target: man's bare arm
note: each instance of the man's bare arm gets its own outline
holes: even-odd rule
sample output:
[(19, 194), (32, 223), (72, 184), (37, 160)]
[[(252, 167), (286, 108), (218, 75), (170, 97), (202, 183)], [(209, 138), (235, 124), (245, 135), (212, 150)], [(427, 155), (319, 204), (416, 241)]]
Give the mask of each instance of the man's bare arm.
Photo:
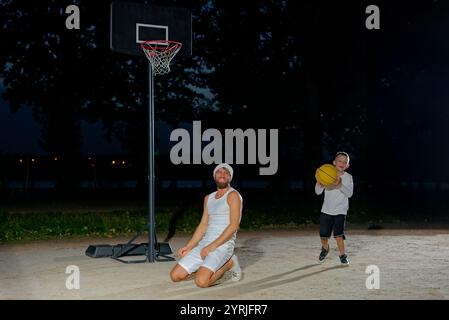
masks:
[(208, 212), (207, 207), (208, 195), (206, 195), (204, 199), (203, 209), (203, 213), (202, 218), (194, 233), (189, 241), (186, 246), (187, 248), (188, 246), (189, 250), (195, 247), (203, 237), (206, 232), (208, 224)]

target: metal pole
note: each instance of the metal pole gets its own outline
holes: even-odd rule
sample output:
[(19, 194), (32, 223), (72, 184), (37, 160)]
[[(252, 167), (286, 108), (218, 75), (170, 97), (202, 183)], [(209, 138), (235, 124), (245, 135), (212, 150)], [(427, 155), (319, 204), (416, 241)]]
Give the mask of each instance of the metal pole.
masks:
[(148, 262), (153, 263), (155, 262), (155, 234), (154, 236), (155, 228), (155, 194), (154, 153), (154, 101), (153, 92), (154, 88), (153, 81), (153, 72), (151, 64), (149, 63), (149, 70), (148, 75), (149, 73), (148, 81), (149, 79), (149, 98), (148, 121), (148, 171), (149, 198), (148, 211), (149, 211), (148, 228), (149, 228), (148, 233), (149, 237), (148, 242), (148, 247), (147, 254)]

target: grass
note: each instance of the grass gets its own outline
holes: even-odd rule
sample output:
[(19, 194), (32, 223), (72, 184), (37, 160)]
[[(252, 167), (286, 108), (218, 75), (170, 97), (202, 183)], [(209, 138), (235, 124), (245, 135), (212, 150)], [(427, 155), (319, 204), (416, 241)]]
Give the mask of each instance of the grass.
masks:
[[(29, 240), (40, 240), (62, 238), (67, 238), (75, 236), (112, 237), (132, 234), (143, 229), (146, 225), (148, 218), (146, 209), (122, 210), (115, 210), (107, 212), (101, 211), (73, 211), (69, 210), (63, 210), (43, 212), (39, 210), (35, 212), (29, 211), (25, 213), (16, 212), (0, 211), (0, 243), (4, 243), (17, 242)], [(201, 219), (201, 215), (193, 208), (186, 211), (176, 222), (176, 232), (193, 232)], [(167, 233), (169, 229), (169, 224), (173, 214), (172, 210), (164, 208), (156, 211), (156, 230), (160, 233)]]
[[(0, 243), (16, 242), (27, 240), (40, 240), (78, 236), (112, 237), (122, 235), (127, 235), (139, 231), (147, 224), (147, 210), (141, 210), (120, 210), (108, 212), (85, 212), (55, 211), (32, 213), (13, 213), (4, 211), (0, 212)], [(278, 216), (273, 216), (268, 212), (255, 211), (248, 210), (242, 219), (241, 226), (242, 230), (255, 230), (264, 227), (279, 227), (306, 222), (293, 213), (282, 214), (282, 219)], [(176, 222), (176, 231), (192, 233), (201, 219), (201, 212), (190, 207)], [(167, 233), (173, 213), (169, 208), (156, 211), (156, 228), (159, 233)]]
[[(132, 234), (145, 227), (147, 220), (147, 210), (141, 207), (126, 210), (122, 206), (119, 210), (109, 209), (105, 210), (95, 209), (81, 211), (70, 208), (45, 211), (36, 208), (35, 212), (28, 210), (24, 212), (12, 212), (5, 210), (0, 210), (0, 243), (20, 242), (26, 240), (40, 240), (80, 236), (103, 237), (112, 237)], [(318, 201), (313, 202), (300, 201), (280, 206), (275, 205), (245, 208), (241, 223), (241, 230), (257, 230), (266, 229), (295, 228), (318, 224), (321, 205)], [(417, 215), (392, 207), (387, 208), (374, 204), (369, 205), (365, 203), (354, 201), (348, 214), (348, 223), (370, 225), (412, 223), (419, 225), (424, 223), (442, 221), (441, 216)], [(201, 218), (201, 211), (199, 207), (187, 207), (186, 211), (176, 219), (176, 232), (193, 233)], [(156, 228), (158, 233), (167, 234), (176, 208), (165, 207), (156, 209)]]
[(139, 229), (145, 224), (145, 216), (137, 212), (127, 212), (94, 213), (92, 212), (84, 213), (61, 212), (48, 212), (36, 214), (0, 213), (0, 218), (2, 222), (0, 228), (0, 242), (5, 242), (25, 240), (38, 240), (54, 238), (63, 238), (80, 235), (95, 236), (111, 236), (129, 233)]

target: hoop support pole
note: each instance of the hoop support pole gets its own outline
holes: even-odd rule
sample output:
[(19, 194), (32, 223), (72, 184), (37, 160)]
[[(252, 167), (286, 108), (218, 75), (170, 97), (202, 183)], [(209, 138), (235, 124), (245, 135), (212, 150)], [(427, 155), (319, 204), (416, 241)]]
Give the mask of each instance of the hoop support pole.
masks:
[(149, 88), (148, 103), (148, 169), (148, 212), (149, 216), (148, 221), (148, 245), (147, 256), (148, 262), (152, 263), (155, 262), (155, 192), (155, 179), (154, 156), (154, 93), (153, 95), (154, 86), (152, 66), (148, 62), (148, 84)]

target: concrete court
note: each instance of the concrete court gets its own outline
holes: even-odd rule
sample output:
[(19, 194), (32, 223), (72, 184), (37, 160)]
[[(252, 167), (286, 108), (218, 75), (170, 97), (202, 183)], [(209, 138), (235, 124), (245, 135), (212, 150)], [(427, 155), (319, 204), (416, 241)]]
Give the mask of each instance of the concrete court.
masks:
[[(85, 256), (84, 252), (89, 244), (110, 244), (127, 242), (128, 238), (100, 239), (78, 238), (0, 245), (0, 299), (166, 299), (170, 300), (179, 299), (195, 300), (200, 299), (249, 299), (253, 300), (280, 299), (449, 299), (449, 229), (374, 230), (356, 229), (347, 231), (348, 237), (346, 242), (350, 263), (348, 267), (340, 266), (335, 241), (331, 239), (331, 252), (323, 264), (317, 263), (320, 246), (317, 230), (295, 230), (239, 232), (236, 249), (245, 275), (240, 282), (232, 282), (227, 275), (223, 283), (206, 289), (197, 288), (192, 280), (173, 284), (169, 279), (169, 272), (176, 262), (163, 262), (135, 264), (123, 264), (108, 258), (95, 259)], [(70, 265), (78, 266), (80, 271), (80, 289), (66, 289), (66, 268)], [(367, 276), (366, 267), (373, 264), (379, 268), (379, 289), (366, 289)], [(175, 236), (170, 243), (175, 252), (188, 241), (189, 235), (181, 234)], [(147, 240), (143, 237), (138, 242)]]

